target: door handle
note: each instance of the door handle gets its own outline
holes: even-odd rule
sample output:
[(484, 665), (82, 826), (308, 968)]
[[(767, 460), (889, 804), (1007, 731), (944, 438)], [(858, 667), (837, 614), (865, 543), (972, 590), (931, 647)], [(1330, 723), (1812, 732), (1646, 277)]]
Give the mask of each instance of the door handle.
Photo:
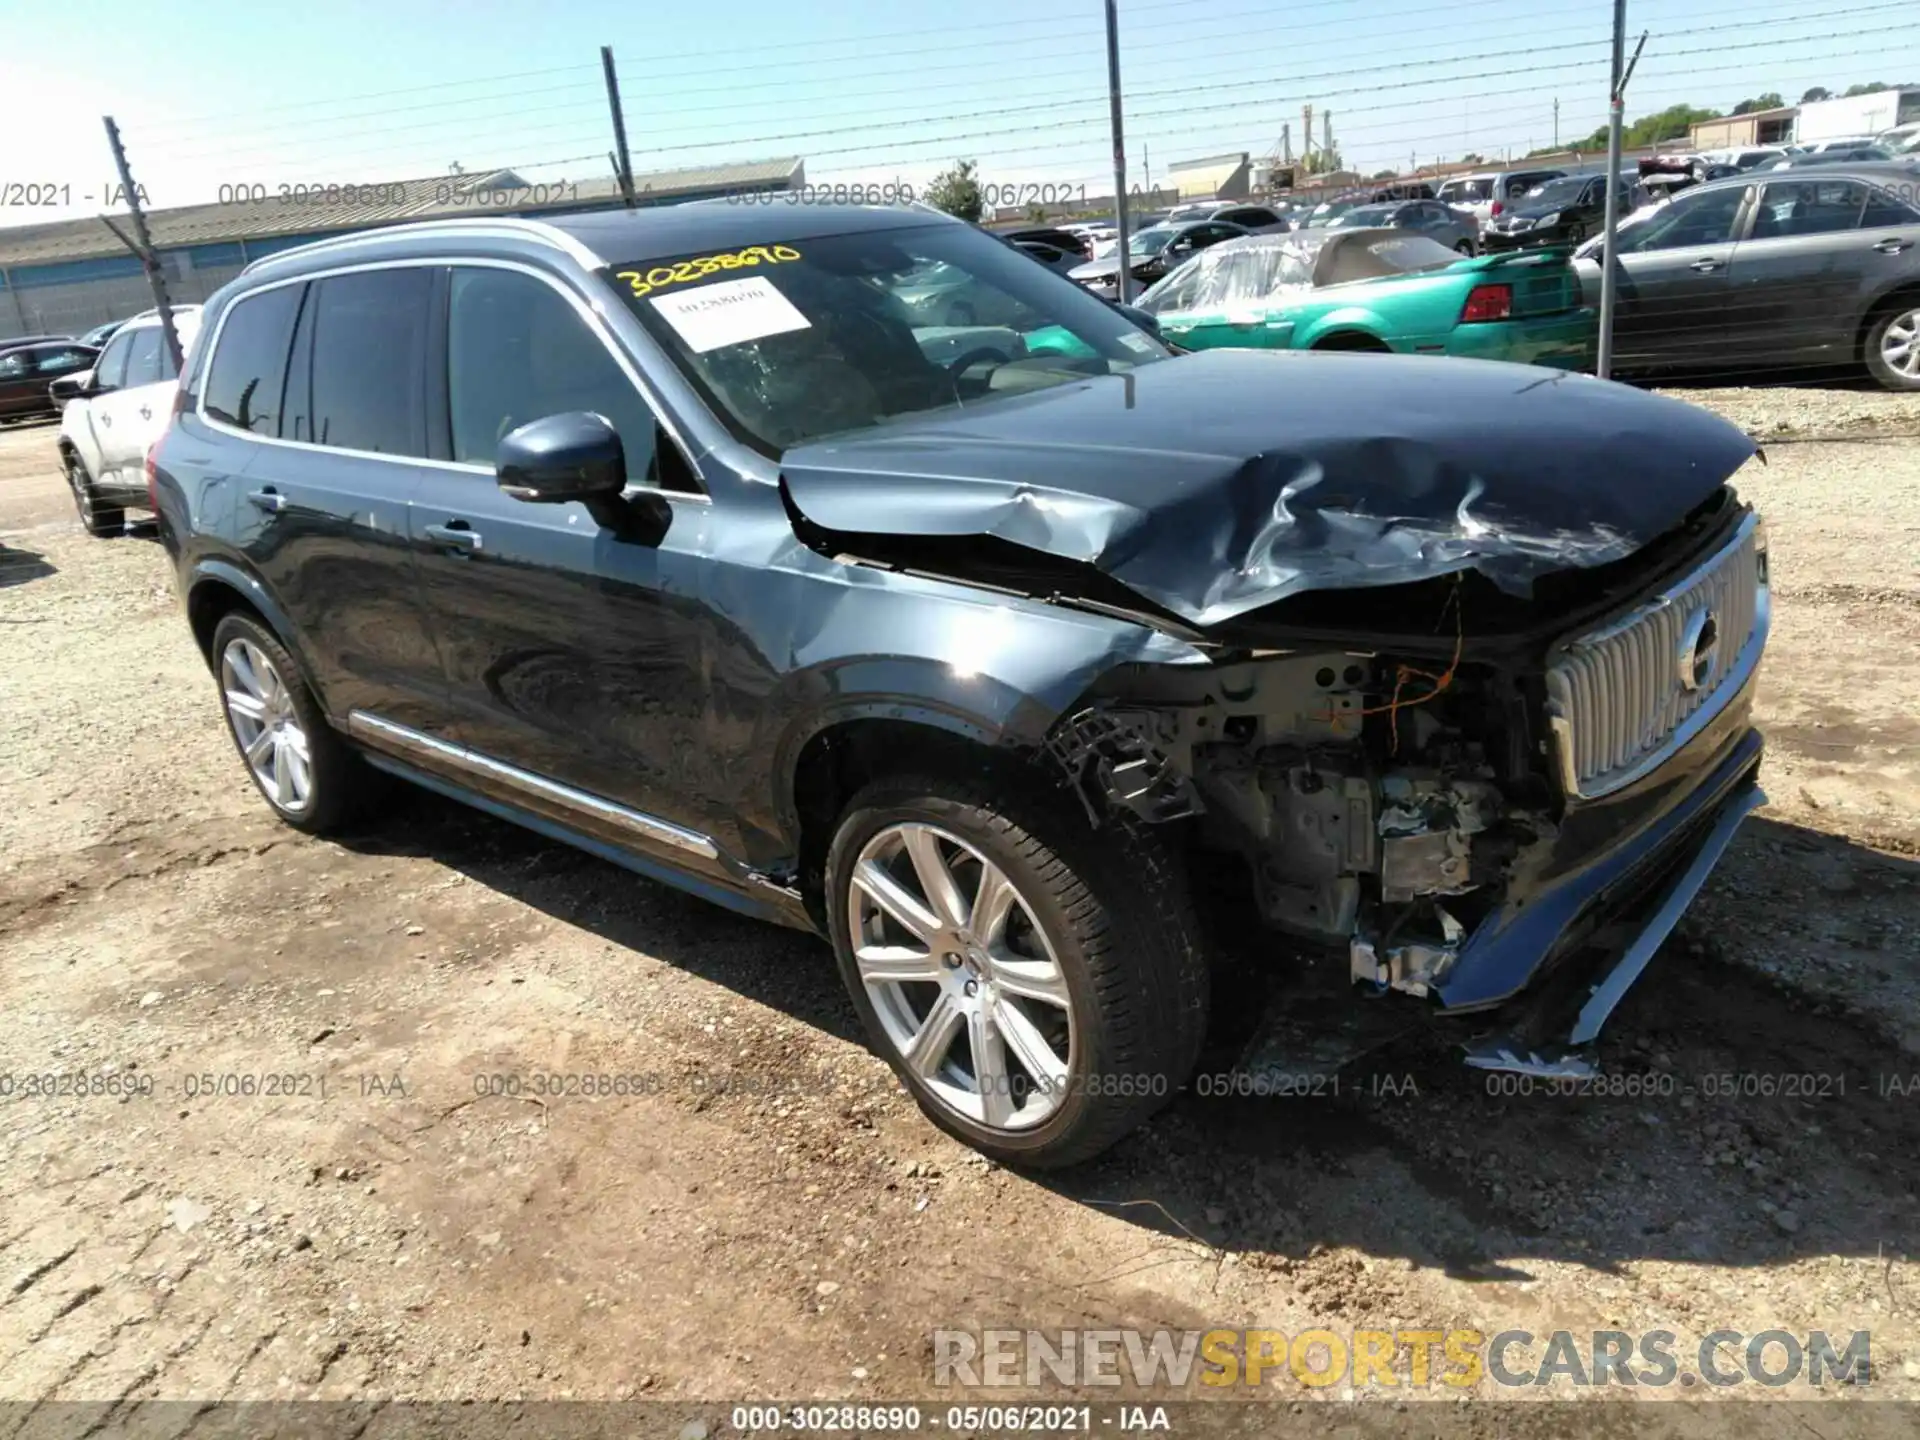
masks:
[(1696, 272), (1705, 273), (1710, 273), (1722, 268), (1723, 262), (1713, 258), (1703, 258), (1691, 263), (1690, 268)]
[(287, 499), (272, 487), (266, 487), (261, 490), (249, 493), (247, 497), (248, 501), (260, 510), (270, 513), (277, 513), (284, 509)]
[(1900, 253), (1912, 247), (1912, 241), (1894, 237), (1886, 237), (1874, 243), (1873, 248), (1880, 253), (1891, 255)]
[(432, 525), (424, 527), (423, 534), (436, 545), (442, 548), (468, 554), (482, 549), (482, 538), (465, 520), (453, 519), (442, 525)]

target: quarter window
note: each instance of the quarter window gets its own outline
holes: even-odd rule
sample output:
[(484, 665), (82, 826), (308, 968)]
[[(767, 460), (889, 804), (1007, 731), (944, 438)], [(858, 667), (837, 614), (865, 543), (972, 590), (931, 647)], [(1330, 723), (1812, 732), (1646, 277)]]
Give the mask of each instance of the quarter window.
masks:
[(557, 414), (580, 411), (595, 412), (610, 422), (621, 437), (630, 481), (654, 484), (655, 415), (609, 351), (565, 298), (547, 283), (518, 272), (468, 266), (452, 270), (448, 320), (448, 396), (454, 460), (493, 466), (500, 439), (518, 426)]
[[(319, 445), (388, 455), (427, 456), (425, 377), (433, 272), (424, 266), (341, 274), (316, 282), (312, 304), (310, 438)], [(288, 410), (298, 409), (298, 396)]]
[(205, 413), (216, 421), (261, 435), (278, 435), (290, 336), (304, 286), (285, 285), (242, 298), (231, 307), (222, 323), (210, 365), (203, 402)]

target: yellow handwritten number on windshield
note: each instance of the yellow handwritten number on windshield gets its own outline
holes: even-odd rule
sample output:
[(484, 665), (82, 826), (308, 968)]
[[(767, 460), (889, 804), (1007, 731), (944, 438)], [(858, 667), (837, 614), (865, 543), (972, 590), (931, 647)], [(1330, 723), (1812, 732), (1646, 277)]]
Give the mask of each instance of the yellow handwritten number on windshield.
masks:
[(735, 252), (712, 255), (656, 266), (645, 271), (627, 270), (616, 272), (617, 278), (627, 281), (634, 297), (642, 297), (657, 289), (705, 278), (719, 271), (755, 267), (764, 262), (770, 264), (801, 259), (801, 251), (783, 244), (771, 246), (755, 246)]

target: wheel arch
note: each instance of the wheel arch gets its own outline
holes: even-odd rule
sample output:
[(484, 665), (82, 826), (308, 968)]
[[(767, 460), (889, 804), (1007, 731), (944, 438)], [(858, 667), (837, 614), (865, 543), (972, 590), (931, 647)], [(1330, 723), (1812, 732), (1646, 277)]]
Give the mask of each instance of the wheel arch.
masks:
[(221, 620), (236, 610), (248, 613), (269, 629), (300, 665), (303, 679), (312, 689), (323, 710), (331, 714), (308, 654), (290, 620), (259, 579), (233, 563), (218, 559), (205, 559), (194, 565), (186, 586), (186, 614), (197, 645), (209, 665), (213, 663), (212, 648), (214, 634)]
[(1854, 351), (1856, 361), (1864, 365), (1867, 358), (1867, 346), (1870, 333), (1881, 316), (1902, 304), (1920, 305), (1920, 278), (1911, 278), (1895, 283), (1864, 308), (1856, 333)]

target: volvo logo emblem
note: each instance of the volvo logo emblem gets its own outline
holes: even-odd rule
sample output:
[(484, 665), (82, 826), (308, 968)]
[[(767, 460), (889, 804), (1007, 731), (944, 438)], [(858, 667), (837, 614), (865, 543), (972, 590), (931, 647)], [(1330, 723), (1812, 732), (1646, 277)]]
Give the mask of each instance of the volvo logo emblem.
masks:
[(1697, 691), (1713, 673), (1720, 638), (1716, 618), (1710, 609), (1703, 607), (1691, 615), (1683, 628), (1677, 649), (1677, 674), (1682, 689), (1689, 692)]

